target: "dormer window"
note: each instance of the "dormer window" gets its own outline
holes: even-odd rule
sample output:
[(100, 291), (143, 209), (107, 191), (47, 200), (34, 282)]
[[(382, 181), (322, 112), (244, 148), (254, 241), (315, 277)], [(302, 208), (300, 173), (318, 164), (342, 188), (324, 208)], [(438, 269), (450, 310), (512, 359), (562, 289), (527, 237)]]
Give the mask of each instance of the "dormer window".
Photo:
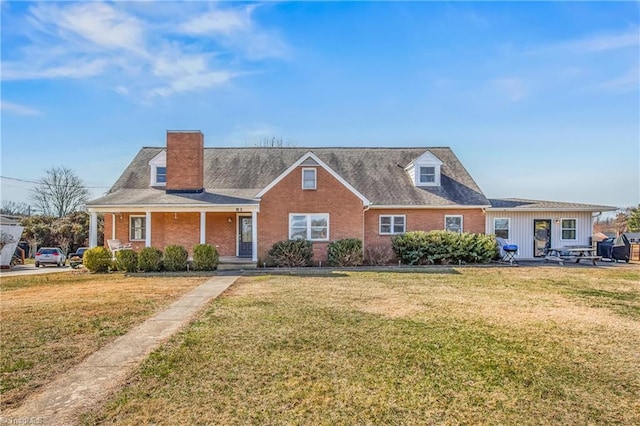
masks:
[(428, 150), (419, 157), (410, 163), (405, 169), (413, 181), (415, 186), (419, 187), (434, 186), (440, 186), (441, 182), (441, 171), (442, 161)]
[(150, 171), (150, 186), (166, 186), (167, 180), (166, 153), (166, 151), (162, 151), (149, 161)]
[(166, 167), (156, 167), (155, 171), (156, 175), (156, 184), (166, 184)]
[(435, 166), (424, 166), (420, 167), (420, 175), (419, 179), (421, 184), (433, 184), (435, 181)]

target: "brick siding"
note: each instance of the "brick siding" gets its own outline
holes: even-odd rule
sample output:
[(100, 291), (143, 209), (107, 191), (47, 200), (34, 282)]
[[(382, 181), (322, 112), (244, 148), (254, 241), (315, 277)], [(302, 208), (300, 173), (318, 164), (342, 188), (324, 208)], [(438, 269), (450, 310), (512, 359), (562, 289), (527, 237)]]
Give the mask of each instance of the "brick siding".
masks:
[[(289, 213), (307, 214), (318, 213), (329, 213), (329, 236), (332, 241), (344, 238), (363, 238), (363, 205), (361, 200), (322, 167), (317, 167), (317, 190), (302, 190), (302, 166), (295, 169), (262, 197), (258, 219), (258, 257), (260, 262), (266, 261), (268, 252), (272, 245), (279, 241), (289, 239)], [(325, 262), (327, 258), (327, 242), (314, 242), (314, 262), (320, 261)]]

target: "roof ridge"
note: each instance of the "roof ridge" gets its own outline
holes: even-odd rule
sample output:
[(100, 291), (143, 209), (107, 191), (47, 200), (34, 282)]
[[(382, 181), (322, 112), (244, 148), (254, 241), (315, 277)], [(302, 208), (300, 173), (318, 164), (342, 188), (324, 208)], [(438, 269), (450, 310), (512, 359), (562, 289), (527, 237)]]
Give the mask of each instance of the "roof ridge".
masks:
[[(205, 146), (204, 149), (265, 149), (263, 150), (278, 149), (293, 150), (308, 149), (312, 150), (317, 149), (325, 150), (329, 149), (348, 150), (357, 150), (361, 149), (374, 150), (396, 150), (419, 149), (447, 149), (451, 150), (451, 147), (447, 146), (436, 146), (392, 147), (377, 147), (365, 146), (343, 147), (336, 146), (322, 147), (315, 146), (315, 147), (306, 146), (294, 147), (233, 147), (211, 146)], [(166, 149), (166, 146), (143, 146), (142, 149)]]

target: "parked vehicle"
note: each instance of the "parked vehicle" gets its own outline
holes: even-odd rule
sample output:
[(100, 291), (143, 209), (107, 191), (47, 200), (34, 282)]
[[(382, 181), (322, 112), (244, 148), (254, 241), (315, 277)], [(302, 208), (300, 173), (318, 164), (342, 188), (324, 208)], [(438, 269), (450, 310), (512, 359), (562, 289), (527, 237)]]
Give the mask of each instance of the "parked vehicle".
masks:
[(35, 267), (43, 266), (47, 264), (51, 264), (56, 265), (59, 267), (66, 265), (66, 256), (61, 249), (57, 248), (42, 248), (37, 251), (35, 258)]
[(84, 252), (90, 248), (87, 247), (79, 247), (75, 253), (69, 254), (68, 258), (70, 259), (74, 257), (78, 257), (81, 259), (82, 259)]
[(69, 255), (68, 257), (70, 266), (75, 269), (82, 265), (84, 252), (88, 250), (90, 248), (86, 247), (79, 247), (76, 252)]

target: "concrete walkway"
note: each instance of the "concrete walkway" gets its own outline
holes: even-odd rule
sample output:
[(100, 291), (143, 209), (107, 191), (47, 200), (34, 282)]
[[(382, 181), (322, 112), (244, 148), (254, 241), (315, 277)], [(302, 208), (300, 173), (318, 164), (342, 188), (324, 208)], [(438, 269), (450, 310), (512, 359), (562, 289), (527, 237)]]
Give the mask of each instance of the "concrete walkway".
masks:
[(140, 363), (158, 346), (188, 324), (207, 302), (221, 294), (237, 279), (238, 275), (214, 276), (203, 284), (188, 293), (161, 312), (90, 356), (80, 364), (66, 373), (59, 376), (52, 382), (45, 386), (36, 394), (24, 401), (23, 405), (14, 410), (8, 410), (0, 415), (0, 424), (27, 424), (68, 425), (77, 423), (77, 416), (105, 400), (113, 392), (117, 391)]

